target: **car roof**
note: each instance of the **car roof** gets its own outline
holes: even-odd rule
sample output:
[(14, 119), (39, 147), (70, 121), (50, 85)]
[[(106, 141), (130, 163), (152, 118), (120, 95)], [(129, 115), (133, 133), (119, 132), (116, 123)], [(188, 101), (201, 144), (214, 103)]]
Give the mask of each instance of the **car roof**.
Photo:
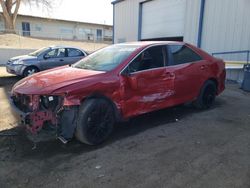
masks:
[(162, 45), (167, 44), (178, 44), (182, 45), (187, 43), (184, 42), (172, 41), (139, 41), (135, 42), (129, 42), (117, 44), (118, 45), (134, 45), (143, 47), (144, 46), (156, 45), (159, 44), (159, 45), (164, 44)]
[(48, 47), (53, 49), (58, 48), (73, 48), (78, 49), (82, 51), (84, 50), (78, 47), (73, 46), (59, 45), (52, 45), (54, 46), (50, 46)]

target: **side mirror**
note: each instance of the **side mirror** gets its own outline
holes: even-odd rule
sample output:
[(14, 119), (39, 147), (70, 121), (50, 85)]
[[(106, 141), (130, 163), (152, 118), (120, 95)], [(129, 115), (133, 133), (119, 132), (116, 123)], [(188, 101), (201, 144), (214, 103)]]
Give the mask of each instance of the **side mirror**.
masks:
[(130, 73), (129, 67), (126, 68), (126, 69), (121, 72), (121, 75), (125, 77), (128, 82), (130, 86), (133, 90), (137, 90), (138, 89), (138, 85), (137, 78), (136, 76)]

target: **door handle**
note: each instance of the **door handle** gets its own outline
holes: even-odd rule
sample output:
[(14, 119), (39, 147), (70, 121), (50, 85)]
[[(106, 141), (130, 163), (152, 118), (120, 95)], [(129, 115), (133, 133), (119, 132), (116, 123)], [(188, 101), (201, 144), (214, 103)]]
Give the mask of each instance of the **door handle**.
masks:
[(65, 60), (61, 59), (58, 61), (62, 61), (61, 62)]

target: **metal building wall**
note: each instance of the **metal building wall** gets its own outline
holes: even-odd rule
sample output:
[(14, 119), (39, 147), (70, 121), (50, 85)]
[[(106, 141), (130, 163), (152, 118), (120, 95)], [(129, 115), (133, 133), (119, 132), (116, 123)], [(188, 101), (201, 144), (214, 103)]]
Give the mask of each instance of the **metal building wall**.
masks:
[(200, 8), (201, 0), (187, 0), (186, 3), (186, 7), (184, 27), (184, 41), (190, 43), (197, 46), (198, 32), (200, 12)]
[[(114, 43), (117, 43), (129, 41), (136, 41), (138, 40), (138, 36), (139, 16), (139, 6), (140, 2), (145, 2), (148, 0), (125, 0), (121, 1), (119, 0), (117, 1), (119, 2), (114, 4), (114, 25), (113, 23), (114, 29)], [(196, 0), (194, 1), (198, 1), (200, 0)]]
[[(201, 44), (201, 48), (209, 52), (210, 53), (224, 51), (245, 50), (250, 49), (250, 20), (249, 22), (250, 14), (250, 0), (206, 0), (205, 5)], [(146, 0), (125, 0), (115, 4), (114, 39), (114, 43), (129, 41), (133, 41), (138, 39), (138, 27), (139, 3)], [(201, 4), (201, 0), (187, 0), (186, 4), (184, 30), (184, 41), (197, 45)]]
[(126, 0), (115, 4), (114, 7), (114, 43), (119, 43), (129, 41), (137, 41), (138, 37), (138, 26), (139, 6), (139, 2), (142, 0)]
[(231, 1), (225, 0), (206, 0), (205, 6), (204, 19), (202, 40), (201, 47), (211, 53), (213, 52), (228, 51), (239, 50), (243, 50), (250, 49), (250, 20), (249, 22), (250, 14), (250, 0), (229, 0)]
[[(126, 42), (127, 41), (137, 41), (138, 39), (138, 35), (139, 7), (139, 3), (144, 1), (146, 0), (125, 0), (114, 4), (114, 43)], [(196, 45), (197, 41), (198, 29), (199, 16), (200, 6), (200, 0), (187, 0), (186, 3), (185, 19), (184, 32), (184, 40), (193, 44)]]

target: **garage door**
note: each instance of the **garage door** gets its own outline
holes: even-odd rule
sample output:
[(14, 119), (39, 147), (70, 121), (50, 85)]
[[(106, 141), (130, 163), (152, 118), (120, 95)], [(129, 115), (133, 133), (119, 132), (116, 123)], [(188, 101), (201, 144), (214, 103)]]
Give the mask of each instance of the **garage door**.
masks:
[(144, 40), (146, 39), (163, 38), (179, 37), (183, 36), (184, 30), (184, 18), (185, 14), (186, 0), (153, 0), (141, 4), (141, 39)]

